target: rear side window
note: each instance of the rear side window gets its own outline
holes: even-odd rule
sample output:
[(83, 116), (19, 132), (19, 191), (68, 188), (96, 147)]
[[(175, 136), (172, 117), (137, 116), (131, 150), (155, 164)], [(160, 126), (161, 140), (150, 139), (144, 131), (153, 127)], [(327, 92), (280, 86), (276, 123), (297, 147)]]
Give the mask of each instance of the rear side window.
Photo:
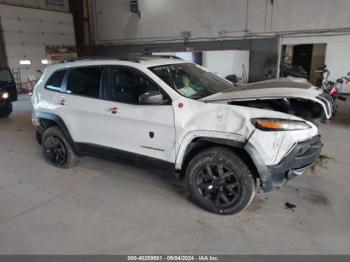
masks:
[(70, 70), (68, 79), (67, 83), (66, 92), (72, 94), (80, 95), (94, 98), (98, 98), (100, 93), (100, 87), (102, 72), (102, 67), (86, 67), (82, 68), (78, 68)]
[(46, 88), (51, 90), (60, 91), (61, 86), (66, 73), (66, 70), (61, 70), (53, 73), (49, 79), (46, 84)]

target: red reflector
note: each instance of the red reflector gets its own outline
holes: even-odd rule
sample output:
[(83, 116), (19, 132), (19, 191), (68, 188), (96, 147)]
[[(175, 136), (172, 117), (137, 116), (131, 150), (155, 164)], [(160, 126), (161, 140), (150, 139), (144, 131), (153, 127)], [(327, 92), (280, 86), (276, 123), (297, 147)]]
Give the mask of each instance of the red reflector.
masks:
[(178, 106), (179, 108), (183, 108), (184, 104), (183, 106), (183, 103), (179, 103)]

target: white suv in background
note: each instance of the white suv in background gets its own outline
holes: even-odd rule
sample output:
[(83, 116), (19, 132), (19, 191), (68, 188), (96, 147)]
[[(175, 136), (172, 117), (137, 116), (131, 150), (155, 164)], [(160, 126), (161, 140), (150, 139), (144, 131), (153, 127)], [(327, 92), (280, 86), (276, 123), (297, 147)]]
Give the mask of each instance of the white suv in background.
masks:
[(318, 158), (322, 147), (317, 129), (314, 124), (292, 115), (273, 111), (229, 104), (225, 102), (212, 100), (211, 97), (220, 93), (229, 93), (234, 85), (215, 74), (195, 64), (172, 57), (139, 56), (124, 59), (96, 60), (85, 60), (63, 63), (51, 66), (46, 69), (34, 90), (32, 101), (34, 107), (33, 122), (37, 129), (37, 138), (43, 149), (44, 155), (48, 163), (57, 167), (68, 168), (76, 165), (80, 156), (88, 155), (112, 158), (126, 158), (132, 161), (149, 165), (160, 165), (170, 169), (181, 179), (185, 179), (190, 197), (203, 208), (219, 214), (233, 214), (242, 210), (250, 204), (259, 185), (266, 192), (282, 186), (289, 178), (302, 174), (304, 170), (314, 164)]

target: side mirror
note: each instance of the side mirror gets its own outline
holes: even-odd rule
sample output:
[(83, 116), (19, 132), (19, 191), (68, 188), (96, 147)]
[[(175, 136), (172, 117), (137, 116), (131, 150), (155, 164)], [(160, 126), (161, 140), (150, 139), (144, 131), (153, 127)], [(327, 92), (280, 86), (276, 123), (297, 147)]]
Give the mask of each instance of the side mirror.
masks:
[(168, 102), (164, 97), (162, 93), (158, 91), (150, 91), (152, 92), (145, 93), (141, 95), (140, 95), (139, 99), (139, 103), (142, 104), (147, 104), (162, 105), (167, 103)]

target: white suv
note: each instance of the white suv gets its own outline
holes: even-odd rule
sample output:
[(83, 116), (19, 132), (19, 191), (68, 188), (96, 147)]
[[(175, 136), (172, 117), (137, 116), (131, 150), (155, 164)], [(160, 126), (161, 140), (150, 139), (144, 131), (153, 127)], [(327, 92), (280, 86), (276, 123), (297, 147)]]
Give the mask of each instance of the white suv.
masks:
[(126, 158), (138, 163), (142, 162), (148, 165), (159, 165), (169, 168), (181, 179), (185, 179), (190, 197), (203, 208), (219, 214), (233, 214), (242, 210), (250, 204), (259, 185), (266, 192), (282, 186), (289, 178), (300, 175), (318, 159), (322, 147), (316, 125), (292, 115), (261, 109), (234, 105), (209, 99), (215, 94), (230, 91), (234, 85), (215, 74), (195, 64), (172, 57), (139, 56), (124, 59), (98, 60), (85, 60), (63, 63), (48, 67), (34, 90), (32, 101), (34, 106), (33, 122), (37, 129), (37, 138), (43, 149), (44, 155), (48, 163), (57, 167), (68, 168), (76, 165), (80, 156), (89, 155), (116, 158)]

